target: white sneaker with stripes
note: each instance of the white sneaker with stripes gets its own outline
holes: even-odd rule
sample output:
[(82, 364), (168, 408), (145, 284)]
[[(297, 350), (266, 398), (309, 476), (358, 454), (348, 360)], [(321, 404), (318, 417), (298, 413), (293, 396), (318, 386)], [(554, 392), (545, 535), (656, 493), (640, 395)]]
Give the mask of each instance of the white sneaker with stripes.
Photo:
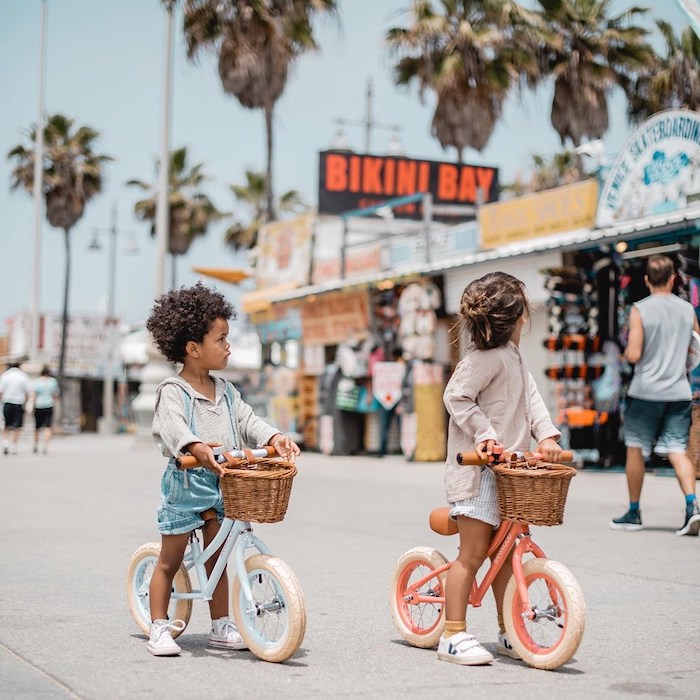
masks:
[(494, 659), (491, 653), (481, 646), (477, 639), (466, 632), (460, 632), (449, 637), (441, 636), (438, 646), (438, 659), (462, 665), (482, 665), (491, 663)]
[(506, 634), (504, 633), (499, 633), (498, 641), (496, 649), (497, 653), (503, 655), (507, 656), (514, 659), (521, 660), (521, 656), (517, 653), (510, 643)]

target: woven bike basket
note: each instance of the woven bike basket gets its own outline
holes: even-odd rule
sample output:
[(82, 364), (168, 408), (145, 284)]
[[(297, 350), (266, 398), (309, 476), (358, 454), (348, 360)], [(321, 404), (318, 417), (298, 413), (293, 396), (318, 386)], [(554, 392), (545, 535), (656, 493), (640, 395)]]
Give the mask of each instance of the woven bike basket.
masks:
[(245, 460), (236, 461), (226, 468), (224, 475), (219, 479), (224, 503), (224, 512), (227, 517), (237, 520), (262, 523), (274, 523), (283, 520), (287, 511), (293, 479), (297, 472), (295, 464), (277, 459), (262, 459), (250, 464)]
[(502, 519), (537, 525), (547, 526), (560, 525), (563, 521), (564, 509), (570, 481), (577, 471), (572, 467), (555, 463), (538, 462), (534, 465), (526, 467), (523, 463), (513, 464), (500, 464), (490, 466), (496, 477), (499, 506), (499, 514)]

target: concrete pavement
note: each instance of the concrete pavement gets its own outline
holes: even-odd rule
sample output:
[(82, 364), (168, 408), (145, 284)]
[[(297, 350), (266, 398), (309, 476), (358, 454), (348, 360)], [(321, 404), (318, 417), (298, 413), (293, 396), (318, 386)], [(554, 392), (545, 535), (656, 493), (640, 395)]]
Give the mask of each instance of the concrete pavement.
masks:
[[(675, 479), (648, 475), (641, 501), (646, 529), (638, 533), (612, 532), (607, 520), (623, 512), (626, 500), (623, 474), (580, 472), (572, 483), (563, 527), (534, 529), (535, 538), (551, 558), (561, 560), (577, 577), (587, 601), (587, 628), (576, 658), (557, 672), (538, 671), (503, 657), (488, 667), (468, 668), (438, 662), (435, 651), (407, 647), (393, 627), (388, 606), (388, 582), (395, 562), (406, 549), (418, 545), (434, 546), (452, 559), (457, 541), (433, 534), (426, 523), (429, 510), (443, 502), (441, 464), (408, 464), (400, 458), (330, 458), (314, 453), (303, 454), (285, 522), (255, 529), (294, 570), (304, 588), (308, 617), (307, 633), (300, 652), (284, 665), (267, 664), (248, 653), (207, 649), (208, 617), (205, 603), (196, 600), (191, 624), (180, 639), (184, 652), (179, 658), (155, 659), (146, 652), (144, 639), (131, 619), (125, 600), (124, 579), (130, 555), (143, 542), (159, 539), (154, 523), (163, 463), (152, 444), (132, 437), (83, 435), (56, 438), (48, 455), (32, 455), (25, 440), (18, 456), (0, 456), (0, 499), (2, 583), (0, 602), (0, 696), (25, 700), (37, 698), (304, 698), (346, 697), (419, 698), (463, 691), (478, 698), (623, 698), (634, 696), (696, 698), (700, 681), (698, 627), (700, 616), (700, 539), (678, 537), (673, 532), (682, 522), (682, 498)], [(492, 651), (497, 637), (494, 605), (489, 595), (482, 608), (469, 612), (469, 629)]]

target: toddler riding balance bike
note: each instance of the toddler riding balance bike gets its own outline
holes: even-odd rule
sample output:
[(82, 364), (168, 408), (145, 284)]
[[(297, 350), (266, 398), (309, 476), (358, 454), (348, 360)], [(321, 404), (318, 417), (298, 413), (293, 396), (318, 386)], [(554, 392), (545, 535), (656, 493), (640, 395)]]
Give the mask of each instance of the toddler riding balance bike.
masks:
[[(181, 566), (174, 579), (168, 614), (170, 620), (181, 619), (187, 624), (190, 619), (193, 599), (210, 600), (232, 553), (236, 574), (231, 578), (230, 608), (237, 627), (249, 649), (260, 659), (272, 662), (283, 662), (294, 654), (301, 644), (305, 633), (306, 615), (304, 596), (296, 576), (286, 563), (274, 556), (265, 543), (253, 533), (251, 522), (277, 522), (284, 519), (296, 466), (290, 463), (268, 458), (276, 453), (272, 447), (255, 450), (234, 451), (220, 455), (218, 460), (226, 470), (220, 481), (224, 504), (225, 517), (215, 538), (203, 551), (197, 533), (193, 531)], [(133, 555), (127, 570), (126, 589), (130, 611), (140, 629), (148, 635), (151, 622), (149, 598), (150, 581), (160, 553), (161, 543), (151, 542), (141, 546)], [(176, 460), (177, 467), (185, 469), (199, 466), (195, 457), (187, 456)], [(210, 578), (206, 572), (204, 563), (217, 553), (221, 548)], [(194, 569), (200, 588), (193, 590), (190, 573)], [(171, 629), (174, 639), (185, 630)]]
[[(500, 453), (489, 466), (496, 475), (502, 524), (494, 533), (488, 552), (491, 563), (479, 584), (475, 578), (468, 603), (478, 608), (495, 577), (511, 552), (513, 573), (506, 587), (503, 610), (507, 636), (513, 648), (528, 665), (540, 669), (553, 670), (568, 662), (579, 647), (585, 627), (585, 605), (581, 588), (571, 572), (562, 564), (547, 558), (544, 552), (532, 539), (529, 524), (550, 525), (561, 524), (568, 483), (576, 471), (570, 467), (539, 462), (536, 455), (527, 458), (521, 453)], [(444, 628), (445, 587), (448, 570), (452, 564), (440, 551), (427, 547), (414, 547), (401, 556), (394, 568), (390, 586), (390, 607), (393, 620), (400, 634), (412, 646), (431, 649), (437, 645)], [(430, 527), (439, 534), (452, 535), (458, 532), (457, 523), (449, 518), (449, 507), (434, 509), (430, 515)], [(529, 495), (540, 490), (549, 491), (547, 509), (554, 502), (559, 502), (555, 513), (527, 513)], [(528, 494), (513, 498), (501, 484), (500, 477), (519, 482), (519, 488)], [(484, 465), (475, 453), (459, 453), (457, 463), (468, 465)], [(570, 452), (563, 452), (562, 461), (571, 461), (573, 457)], [(524, 562), (523, 557), (527, 552), (535, 556)], [(543, 495), (535, 493), (535, 500), (542, 501)]]

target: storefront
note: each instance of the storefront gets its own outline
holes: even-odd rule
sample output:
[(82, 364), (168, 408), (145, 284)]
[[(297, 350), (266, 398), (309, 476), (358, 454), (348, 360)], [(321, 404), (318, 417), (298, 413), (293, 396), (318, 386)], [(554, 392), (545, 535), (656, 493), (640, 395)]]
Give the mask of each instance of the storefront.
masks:
[(641, 267), (650, 253), (665, 252), (676, 258), (683, 286), (677, 292), (699, 305), (698, 235), (700, 223), (700, 117), (678, 110), (654, 116), (631, 136), (601, 185), (594, 179), (508, 201), (493, 201), (478, 208), (478, 221), (451, 226), (425, 219), (425, 211), (406, 212), (408, 217), (424, 216), (420, 224), (398, 225), (391, 212), (374, 209), (380, 216), (357, 227), (359, 243), (349, 238), (347, 220), (315, 218), (306, 275), (298, 275), (287, 289), (279, 284), (290, 281), (271, 268), (267, 274), (277, 285), (254, 293), (264, 300), (267, 316), (250, 315), (262, 339), (298, 343), (293, 381), (294, 411), (307, 447), (338, 455), (379, 451), (382, 417), (397, 393), (401, 395), (401, 438), (395, 420), (391, 423), (390, 450), (401, 448), (408, 459), (443, 460), (446, 421), (442, 401), (443, 388), (464, 347), (454, 330), (461, 294), (468, 281), (499, 268), (525, 281), (533, 310), (529, 331), (521, 341), (531, 371), (567, 441), (586, 463), (620, 464), (623, 454), (620, 424), (629, 369), (620, 363), (630, 305), (644, 294)]

